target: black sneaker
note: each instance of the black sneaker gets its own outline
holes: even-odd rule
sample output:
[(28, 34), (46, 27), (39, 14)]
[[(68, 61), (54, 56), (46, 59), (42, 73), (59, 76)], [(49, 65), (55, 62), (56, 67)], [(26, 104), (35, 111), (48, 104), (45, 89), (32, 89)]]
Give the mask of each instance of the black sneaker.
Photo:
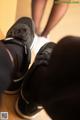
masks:
[[(34, 38), (34, 25), (32, 19), (28, 17), (23, 17), (21, 18), (15, 22), (15, 23), (8, 31), (6, 36), (6, 40), (2, 42), (4, 42), (6, 44), (18, 44), (19, 46), (23, 46), (24, 50), (24, 59), (22, 65), (22, 66), (19, 72), (16, 72), (16, 74), (12, 81), (11, 86), (10, 84), (9, 88), (4, 92), (9, 94), (13, 94), (17, 93), (20, 89), (22, 82), (26, 72), (27, 72), (30, 62), (31, 58), (31, 53), (30, 48)], [(16, 64), (16, 59), (15, 62)]]
[(22, 95), (17, 99), (15, 107), (16, 111), (18, 114), (19, 115), (23, 118), (28, 119), (30, 119), (31, 120), (31, 119), (36, 117), (43, 108), (42, 106), (38, 106), (36, 103), (32, 102), (29, 101), (25, 99), (23, 95)]
[[(16, 105), (16, 112), (22, 117), (26, 119), (31, 119), (37, 116), (42, 109), (42, 107), (38, 105), (36, 101), (32, 99), (35, 99), (33, 98), (32, 97), (32, 95), (31, 97), (29, 92), (30, 92), (28, 89), (29, 84), (27, 83), (29, 83), (31, 78), (32, 78), (32, 74), (35, 73), (33, 72), (37, 70), (35, 69), (41, 65), (48, 65), (51, 55), (52, 52), (54, 48), (55, 45), (56, 44), (51, 42), (46, 44), (42, 47), (41, 48), (38, 53), (33, 64), (29, 70), (26, 76), (25, 75), (25, 79), (23, 83), (20, 96), (17, 100)], [(30, 99), (29, 97), (30, 95)], [(33, 96), (34, 98), (34, 95)]]

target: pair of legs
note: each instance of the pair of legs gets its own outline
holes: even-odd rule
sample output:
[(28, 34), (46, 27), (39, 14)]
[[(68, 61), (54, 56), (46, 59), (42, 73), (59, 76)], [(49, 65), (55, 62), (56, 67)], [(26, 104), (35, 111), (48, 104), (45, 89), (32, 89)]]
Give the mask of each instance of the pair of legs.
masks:
[(39, 32), (40, 27), (40, 23), (44, 12), (47, 1), (48, 0), (32, 0), (32, 17), (34, 21), (36, 30), (36, 33), (41, 35), (42, 36), (48, 37), (47, 36), (49, 32), (50, 32), (52, 28), (54, 28), (56, 24), (60, 21), (65, 14), (68, 8), (68, 4), (66, 3), (60, 3), (60, 1), (58, 0), (56, 3), (56, 0), (54, 1), (52, 9), (48, 19), (48, 21), (42, 33)]

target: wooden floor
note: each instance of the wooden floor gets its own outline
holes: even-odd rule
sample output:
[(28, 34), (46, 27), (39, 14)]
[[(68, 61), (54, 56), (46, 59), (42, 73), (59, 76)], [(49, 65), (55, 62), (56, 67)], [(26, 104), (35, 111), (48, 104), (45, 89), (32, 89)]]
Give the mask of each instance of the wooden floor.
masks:
[[(19, 95), (17, 94), (17, 95), (7, 95), (7, 94), (2, 94), (0, 95), (0, 112), (8, 112), (8, 120), (25, 120), (25, 119), (22, 118), (16, 113), (16, 111), (15, 111), (15, 104), (17, 99)], [(31, 120), (52, 120), (48, 116), (44, 110), (42, 110), (34, 119)], [(3, 119), (0, 119), (0, 120), (3, 120)], [(6, 120), (6, 119), (5, 119)], [(26, 120), (27, 120), (27, 119)]]

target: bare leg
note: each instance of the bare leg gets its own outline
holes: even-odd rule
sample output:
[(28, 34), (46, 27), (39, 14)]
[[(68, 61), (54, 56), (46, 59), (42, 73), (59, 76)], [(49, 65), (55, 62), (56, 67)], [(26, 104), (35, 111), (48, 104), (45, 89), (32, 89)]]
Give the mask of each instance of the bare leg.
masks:
[(51, 13), (49, 17), (49, 19), (47, 25), (46, 25), (44, 30), (41, 35), (47, 37), (48, 34), (53, 27), (55, 27), (55, 25), (59, 22), (66, 12), (68, 7), (68, 4), (65, 3), (57, 4), (55, 2), (52, 8)]
[(41, 19), (44, 12), (44, 11), (46, 4), (47, 0), (32, 0), (32, 17), (34, 21), (35, 25), (36, 33), (39, 34), (39, 28)]

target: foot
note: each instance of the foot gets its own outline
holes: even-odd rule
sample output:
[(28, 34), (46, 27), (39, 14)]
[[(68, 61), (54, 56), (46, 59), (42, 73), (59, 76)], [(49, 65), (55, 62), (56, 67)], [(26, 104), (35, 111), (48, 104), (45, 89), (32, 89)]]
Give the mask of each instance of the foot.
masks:
[(27, 17), (23, 17), (21, 18), (15, 22), (15, 23), (8, 31), (6, 35), (6, 38), (10, 38), (8, 37), (15, 38), (17, 42), (18, 41), (19, 41), (23, 44), (29, 47), (30, 47), (33, 41), (34, 35), (34, 25), (32, 19)]
[[(33, 64), (29, 70), (27, 75), (25, 76), (25, 80), (22, 87), (21, 92), (21, 94), (16, 103), (16, 110), (19, 115), (26, 119), (27, 117), (27, 119), (31, 119), (35, 117), (42, 109), (43, 108), (39, 108), (37, 103), (38, 97), (36, 97), (37, 95), (36, 96), (36, 90), (37, 92), (38, 94), (39, 90), (38, 92), (37, 90), (33, 89), (38, 87), (39, 88), (38, 86), (34, 87), (36, 86), (32, 84), (30, 81), (33, 81), (32, 80), (33, 78), (32, 77), (35, 72), (37, 69), (38, 68), (42, 65), (44, 66), (48, 66), (48, 65), (53, 48), (54, 50), (55, 43), (49, 42), (51, 43), (47, 43), (41, 47), (41, 48), (37, 54), (35, 60)], [(33, 87), (30, 86), (31, 90), (30, 88), (31, 91), (28, 90), (29, 86), (30, 85), (32, 85)], [(34, 83), (35, 85), (36, 79)], [(29, 84), (28, 84), (29, 82), (31, 83)], [(39, 74), (38, 76), (40, 77)], [(34, 92), (31, 92), (32, 91)]]

